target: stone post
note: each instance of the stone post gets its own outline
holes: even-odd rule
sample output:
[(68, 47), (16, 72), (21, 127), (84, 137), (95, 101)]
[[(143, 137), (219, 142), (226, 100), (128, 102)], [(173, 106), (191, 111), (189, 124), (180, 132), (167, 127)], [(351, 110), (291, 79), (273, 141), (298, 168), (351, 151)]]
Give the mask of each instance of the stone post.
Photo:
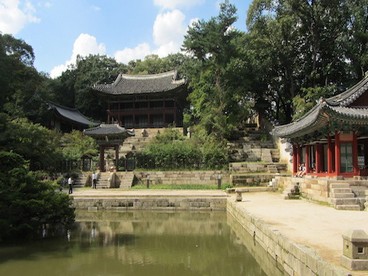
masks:
[(350, 230), (342, 235), (343, 239), (343, 254), (341, 258), (341, 264), (347, 268), (351, 270), (368, 270), (368, 237), (367, 233), (362, 230)]
[(235, 190), (236, 194), (236, 200), (237, 202), (241, 202), (242, 200), (242, 191), (238, 190)]
[(218, 189), (221, 189), (222, 180), (222, 176), (220, 172), (217, 176), (217, 181)]
[(148, 174), (146, 178), (147, 184), (147, 189), (149, 189), (150, 183), (150, 175)]

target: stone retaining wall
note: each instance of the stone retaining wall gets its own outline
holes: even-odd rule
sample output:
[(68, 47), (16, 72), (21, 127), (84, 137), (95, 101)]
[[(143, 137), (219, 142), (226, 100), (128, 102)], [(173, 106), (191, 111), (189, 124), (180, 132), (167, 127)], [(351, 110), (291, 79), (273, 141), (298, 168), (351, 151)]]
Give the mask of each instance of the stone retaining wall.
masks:
[(254, 246), (261, 246), (263, 249), (272, 259), (277, 268), (274, 274), (270, 275), (279, 275), (280, 273), (286, 275), (298, 275), (302, 276), (307, 275), (346, 275), (346, 271), (338, 268), (326, 262), (313, 250), (302, 245), (294, 243), (287, 237), (282, 235), (276, 230), (272, 229), (272, 226), (267, 224), (261, 220), (253, 217), (243, 209), (241, 211), (237, 206), (237, 204), (228, 199), (227, 210), (228, 214), (234, 217), (248, 234), (252, 236), (254, 241)]
[(130, 210), (182, 210), (203, 210), (207, 211), (220, 210), (226, 210), (226, 197), (200, 197), (202, 196), (194, 197), (169, 197), (151, 196), (143, 197), (145, 196), (125, 197), (97, 197), (74, 197), (73, 204), (76, 209), (101, 210), (119, 210), (123, 211)]
[(368, 185), (366, 180), (347, 179), (343, 180), (338, 180), (331, 178), (312, 178), (306, 177), (302, 178), (277, 176), (276, 179), (279, 190), (285, 190), (289, 185), (294, 185), (299, 182), (301, 193), (304, 198), (322, 202), (331, 203), (329, 202), (330, 192), (330, 187), (331, 183), (349, 183), (352, 190), (357, 197), (361, 198), (365, 198), (365, 190), (368, 190)]
[(147, 175), (149, 175), (150, 183), (151, 185), (160, 184), (172, 184), (176, 185), (185, 184), (196, 184), (213, 185), (217, 185), (217, 178), (220, 173), (222, 178), (222, 183), (229, 183), (230, 179), (229, 178), (229, 174), (221, 171), (166, 171), (168, 172), (162, 171), (145, 171), (143, 172), (134, 172), (137, 179), (141, 182), (145, 184), (147, 180)]

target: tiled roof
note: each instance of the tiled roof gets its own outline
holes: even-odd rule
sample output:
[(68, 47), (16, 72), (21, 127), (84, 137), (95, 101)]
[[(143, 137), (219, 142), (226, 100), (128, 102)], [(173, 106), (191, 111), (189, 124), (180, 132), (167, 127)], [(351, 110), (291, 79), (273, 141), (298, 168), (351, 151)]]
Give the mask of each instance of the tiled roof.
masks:
[(368, 125), (368, 108), (355, 108), (336, 106), (332, 106), (326, 102), (322, 102), (318, 104), (309, 112), (299, 120), (286, 125), (278, 126), (273, 129), (272, 134), (279, 137), (290, 138), (300, 137), (304, 135), (309, 134), (315, 131), (323, 128), (327, 126), (328, 122), (333, 121), (337, 121), (349, 124), (364, 125)]
[(121, 127), (117, 124), (102, 124), (98, 126), (84, 130), (84, 134), (88, 135), (89, 136), (98, 136), (115, 135), (119, 135), (134, 136), (134, 131), (132, 130), (128, 130), (122, 127)]
[(337, 121), (349, 124), (364, 125), (368, 125), (368, 108), (350, 107), (349, 106), (364, 93), (368, 91), (368, 77), (366, 76), (363, 80), (341, 94), (334, 96), (325, 100), (321, 99), (311, 110), (298, 120), (289, 124), (277, 126), (273, 129), (272, 134), (279, 137), (292, 138), (300, 137), (326, 127), (329, 122)]
[(344, 92), (341, 93), (335, 96), (331, 97), (325, 100), (328, 102), (332, 105), (337, 105), (345, 107), (349, 106), (352, 103), (358, 98), (365, 92), (368, 91), (368, 76), (367, 76), (355, 85)]
[(186, 84), (184, 79), (177, 80), (177, 71), (171, 71), (165, 73), (150, 75), (130, 75), (120, 74), (117, 78), (114, 83), (110, 84), (97, 84), (92, 87), (93, 89), (101, 92), (106, 94), (117, 95), (124, 95), (145, 94), (158, 93), (163, 92), (172, 91)]
[(320, 116), (322, 115), (323, 105), (326, 103), (320, 103), (313, 107), (310, 111), (297, 121), (285, 125), (277, 126), (273, 129), (272, 134), (279, 137), (291, 138), (301, 136), (308, 133), (312, 132), (320, 128), (322, 123), (327, 123), (324, 121), (328, 121), (326, 117)]
[(71, 108), (48, 102), (47, 105), (48, 103), (49, 108), (54, 110), (58, 115), (70, 121), (86, 126), (95, 126), (99, 124), (99, 123), (91, 121), (89, 119), (79, 112), (79, 110), (75, 108)]

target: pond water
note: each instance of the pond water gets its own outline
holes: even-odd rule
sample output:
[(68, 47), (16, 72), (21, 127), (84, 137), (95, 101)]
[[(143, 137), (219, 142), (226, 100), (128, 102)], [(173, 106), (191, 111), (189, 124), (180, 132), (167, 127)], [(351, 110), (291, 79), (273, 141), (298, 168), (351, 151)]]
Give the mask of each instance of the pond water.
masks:
[(123, 212), (82, 212), (78, 211), (76, 227), (60, 238), (46, 237), (38, 241), (29, 242), (25, 245), (4, 246), (0, 247), (0, 275), (25, 275), (29, 276), (38, 275), (133, 275), (137, 276), (144, 275), (154, 276), (159, 275), (219, 275), (223, 276), (240, 275), (266, 275), (260, 266), (236, 236), (227, 222), (226, 212), (149, 212), (145, 211)]

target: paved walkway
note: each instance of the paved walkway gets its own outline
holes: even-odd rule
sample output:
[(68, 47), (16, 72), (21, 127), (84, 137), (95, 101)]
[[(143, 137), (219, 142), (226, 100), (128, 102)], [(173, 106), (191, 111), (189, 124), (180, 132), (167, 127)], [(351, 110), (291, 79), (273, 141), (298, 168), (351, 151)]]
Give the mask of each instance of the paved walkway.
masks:
[[(284, 200), (280, 194), (272, 193), (243, 193), (243, 201), (238, 203), (238, 206), (249, 214), (262, 220), (273, 228), (278, 230), (281, 234), (288, 237), (295, 242), (312, 248), (325, 260), (336, 265), (340, 265), (340, 257), (342, 254), (343, 245), (342, 234), (351, 229), (362, 229), (368, 233), (368, 212), (364, 211), (348, 211), (336, 210), (331, 207), (321, 205), (304, 200)], [(368, 271), (362, 274), (358, 273), (353, 275), (368, 275)]]
[[(342, 234), (351, 229), (362, 229), (368, 233), (368, 211), (346, 211), (336, 210), (331, 207), (321, 205), (304, 200), (284, 200), (280, 193), (263, 192), (259, 193), (243, 193), (243, 201), (236, 204), (246, 212), (270, 225), (273, 229), (277, 230), (283, 235), (288, 237), (295, 242), (313, 248), (325, 260), (336, 265), (340, 265), (340, 259), (343, 243), (342, 238)], [(225, 192), (218, 190), (133, 190), (126, 191), (122, 190), (103, 190), (81, 189), (75, 191), (74, 196), (88, 197), (93, 196), (156, 196), (161, 196), (165, 197), (176, 196), (210, 196), (218, 197), (227, 196)], [(235, 200), (235, 195), (230, 195), (229, 200)], [(368, 275), (368, 273), (358, 273), (353, 275)]]

